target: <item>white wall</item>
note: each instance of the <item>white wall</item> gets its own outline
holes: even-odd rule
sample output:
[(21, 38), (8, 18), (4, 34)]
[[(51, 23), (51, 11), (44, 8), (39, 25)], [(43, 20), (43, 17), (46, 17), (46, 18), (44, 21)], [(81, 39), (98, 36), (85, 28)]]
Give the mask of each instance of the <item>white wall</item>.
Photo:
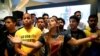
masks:
[(98, 26), (100, 30), (100, 13), (98, 13)]

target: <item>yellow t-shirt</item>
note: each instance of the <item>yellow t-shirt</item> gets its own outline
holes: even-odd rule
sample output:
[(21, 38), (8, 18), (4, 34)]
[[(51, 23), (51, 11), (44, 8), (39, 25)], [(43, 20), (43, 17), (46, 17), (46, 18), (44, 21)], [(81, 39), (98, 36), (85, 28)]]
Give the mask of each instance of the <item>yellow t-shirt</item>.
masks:
[[(95, 34), (99, 35), (100, 34), (100, 30), (97, 30), (97, 31), (93, 33), (92, 34), (91, 29), (88, 25), (84, 31), (87, 37), (89, 37), (93, 34)], [(91, 43), (91, 42), (88, 43), (90, 47)]]
[[(88, 37), (92, 36), (90, 35), (93, 34), (91, 31), (91, 29), (88, 25), (84, 31), (87, 37)], [(97, 31), (96, 29), (96, 33), (95, 31), (94, 33), (99, 34), (100, 32), (99, 28)]]
[(91, 34), (90, 30), (91, 30), (88, 25), (84, 31), (87, 37), (89, 37)]
[[(35, 27), (32, 27), (30, 30), (30, 32), (26, 31), (26, 29), (24, 28), (21, 29), (16, 32), (15, 35), (16, 36), (20, 37), (22, 41), (34, 42), (37, 41), (42, 33), (40, 29)], [(33, 50), (35, 49), (33, 48), (31, 48), (24, 45), (21, 45), (21, 50), (28, 54), (29, 53)], [(37, 54), (37, 56), (38, 56), (38, 55)]]

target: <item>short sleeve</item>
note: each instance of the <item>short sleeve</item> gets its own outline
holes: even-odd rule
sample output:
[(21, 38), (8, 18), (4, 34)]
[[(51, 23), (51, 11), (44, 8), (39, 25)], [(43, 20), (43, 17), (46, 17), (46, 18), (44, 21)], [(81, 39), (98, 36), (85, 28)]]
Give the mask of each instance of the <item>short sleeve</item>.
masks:
[(83, 39), (84, 37), (85, 39), (86, 35), (84, 31), (82, 31), (83, 33)]
[(71, 39), (71, 35), (70, 37), (67, 33), (65, 36), (64, 42), (68, 43), (67, 42)]
[(38, 41), (42, 43), (44, 45), (45, 44), (45, 40), (43, 35), (41, 36), (40, 37)]
[(64, 33), (65, 37), (64, 38), (64, 42), (66, 43), (72, 38), (70, 33), (67, 32), (69, 31), (65, 31)]
[(40, 29), (37, 29), (36, 35), (36, 39), (37, 41), (40, 37), (42, 33)]

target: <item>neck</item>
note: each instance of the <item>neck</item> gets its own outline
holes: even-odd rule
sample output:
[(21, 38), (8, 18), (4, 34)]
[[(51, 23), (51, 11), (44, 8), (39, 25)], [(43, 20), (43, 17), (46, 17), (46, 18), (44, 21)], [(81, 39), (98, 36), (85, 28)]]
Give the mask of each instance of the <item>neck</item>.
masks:
[(43, 31), (44, 28), (38, 28), (42, 31)]
[(95, 32), (99, 29), (96, 27), (92, 28), (91, 27), (91, 32)]
[(11, 29), (7, 30), (11, 33), (15, 32), (16, 30), (16, 28)]
[(29, 26), (24, 26), (25, 29), (28, 30), (32, 28), (32, 25), (27, 25)]
[(74, 29), (70, 29), (73, 31), (77, 31), (77, 28), (72, 28)]
[(58, 30), (62, 31), (65, 29), (61, 28)]
[(91, 27), (91, 29), (97, 29), (96, 25), (95, 27)]
[(53, 35), (57, 33), (58, 31), (58, 30), (55, 26), (55, 28), (50, 29), (50, 34)]

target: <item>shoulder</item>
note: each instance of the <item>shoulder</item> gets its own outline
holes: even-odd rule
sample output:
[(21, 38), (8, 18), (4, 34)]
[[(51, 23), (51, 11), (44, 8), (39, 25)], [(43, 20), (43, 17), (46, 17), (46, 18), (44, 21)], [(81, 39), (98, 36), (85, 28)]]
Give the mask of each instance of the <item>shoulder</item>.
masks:
[(17, 30), (19, 30), (23, 28), (24, 27), (17, 27)]
[(98, 29), (97, 32), (98, 33), (100, 34), (100, 29)]
[(82, 30), (78, 29), (78, 32), (81, 33), (85, 33), (84, 30)]
[(37, 34), (42, 34), (42, 32), (39, 28), (35, 27), (32, 29), (34, 33), (35, 32)]
[(39, 43), (40, 42), (43, 44), (45, 44), (45, 41), (49, 38), (47, 37), (46, 37), (48, 33), (44, 33), (46, 34), (42, 34), (39, 39)]
[(33, 30), (40, 31), (42, 31), (37, 27), (33, 27)]
[(65, 31), (60, 33), (60, 35), (63, 35), (65, 39), (67, 38), (71, 38), (71, 33), (69, 29), (68, 29)]
[(87, 25), (84, 31), (86, 34), (90, 32), (91, 28), (88, 26)]
[(49, 32), (49, 29), (44, 28), (43, 31), (43, 33), (45, 33)]
[(18, 33), (24, 31), (24, 30), (23, 26), (22, 28), (19, 29), (15, 32)]
[(68, 30), (64, 31), (65, 34), (71, 34), (71, 30), (70, 29), (66, 29)]
[(85, 29), (86, 30), (90, 31), (92, 29), (88, 26), (86, 26)]

